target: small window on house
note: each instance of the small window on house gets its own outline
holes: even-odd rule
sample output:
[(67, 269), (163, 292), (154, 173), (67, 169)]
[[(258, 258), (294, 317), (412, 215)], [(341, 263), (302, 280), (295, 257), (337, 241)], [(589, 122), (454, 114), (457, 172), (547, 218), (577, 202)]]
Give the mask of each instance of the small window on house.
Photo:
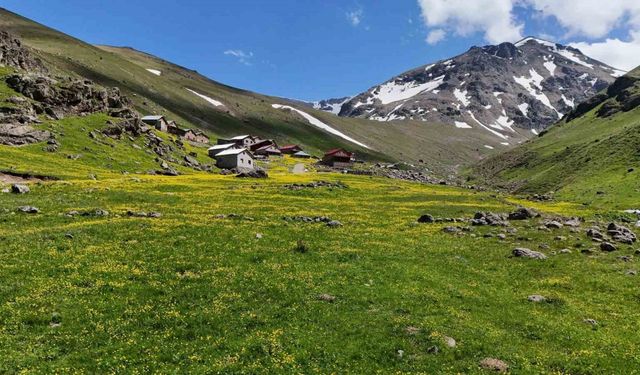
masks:
[(240, 160), (242, 164), (244, 161), (244, 159), (242, 158)]
[(252, 161), (250, 160), (248, 160), (248, 164), (251, 165), (252, 163)]

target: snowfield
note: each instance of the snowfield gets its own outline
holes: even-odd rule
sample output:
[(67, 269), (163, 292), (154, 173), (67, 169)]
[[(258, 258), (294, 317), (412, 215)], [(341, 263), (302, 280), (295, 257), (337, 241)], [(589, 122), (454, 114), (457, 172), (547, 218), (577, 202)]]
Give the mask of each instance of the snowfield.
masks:
[(186, 88), (186, 90), (194, 94), (208, 102), (216, 107), (223, 106), (225, 105), (221, 102), (204, 95), (197, 92), (188, 88)]
[(147, 68), (146, 70), (151, 73), (157, 76), (160, 76), (162, 72), (159, 70), (155, 69), (151, 69)]
[(409, 99), (425, 91), (432, 91), (442, 84), (445, 76), (443, 75), (432, 80), (422, 84), (419, 84), (413, 81), (399, 84), (394, 81), (379, 86), (378, 90), (379, 94), (374, 94), (374, 97), (380, 100), (383, 105)]
[(272, 104), (272, 107), (276, 109), (290, 110), (297, 113), (308, 121), (312, 125), (344, 139), (365, 148), (370, 149), (370, 147), (358, 141), (335, 129), (329, 125), (324, 123), (318, 119), (305, 112), (289, 106), (278, 104)]

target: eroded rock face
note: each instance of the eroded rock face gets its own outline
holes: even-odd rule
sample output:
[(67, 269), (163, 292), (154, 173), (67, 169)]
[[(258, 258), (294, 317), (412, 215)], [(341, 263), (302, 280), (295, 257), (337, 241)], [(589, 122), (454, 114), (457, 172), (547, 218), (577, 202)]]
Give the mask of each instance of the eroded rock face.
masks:
[(21, 124), (0, 124), (0, 144), (14, 146), (18, 146), (40, 142), (42, 142), (50, 138), (51, 134), (50, 132), (36, 129), (30, 125)]
[(36, 57), (24, 46), (22, 44), (20, 40), (9, 33), (5, 31), (0, 31), (0, 63), (5, 65), (24, 70), (42, 72), (47, 72), (46, 68), (40, 59)]

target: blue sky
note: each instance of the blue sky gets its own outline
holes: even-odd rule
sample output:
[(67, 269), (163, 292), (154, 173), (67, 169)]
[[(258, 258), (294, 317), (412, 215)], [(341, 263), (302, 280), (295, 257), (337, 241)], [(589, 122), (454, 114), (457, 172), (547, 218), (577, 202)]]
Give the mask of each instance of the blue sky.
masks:
[[(623, 52), (635, 45), (636, 15), (640, 21), (640, 9), (623, 9), (616, 14), (608, 14), (602, 21), (605, 31), (595, 26), (590, 31), (580, 24), (581, 18), (563, 16), (552, 0), (524, 0), (532, 3), (523, 7), (515, 0), (361, 0), (220, 0), (216, 1), (114, 0), (107, 1), (71, 0), (57, 1), (54, 7), (51, 0), (1, 0), (3, 7), (91, 43), (133, 47), (196, 70), (213, 79), (233, 86), (267, 94), (307, 100), (311, 100), (355, 94), (406, 70), (464, 52), (471, 46), (506, 40), (512, 40), (524, 35), (539, 35), (560, 41), (583, 43), (581, 49), (611, 51), (610, 41), (622, 43), (619, 61), (625, 62), (630, 58)], [(593, 11), (598, 9), (597, 1), (592, 3)], [(584, 0), (573, 4), (585, 4), (592, 2)]]

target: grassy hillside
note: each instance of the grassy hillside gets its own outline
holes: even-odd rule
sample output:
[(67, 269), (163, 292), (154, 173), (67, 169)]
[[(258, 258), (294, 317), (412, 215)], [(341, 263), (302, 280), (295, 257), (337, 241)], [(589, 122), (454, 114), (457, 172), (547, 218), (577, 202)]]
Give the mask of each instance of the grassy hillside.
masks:
[[(636, 279), (624, 273), (633, 266), (616, 259), (633, 253), (633, 247), (620, 245), (619, 252), (584, 255), (578, 251), (592, 246), (587, 238), (564, 229), (547, 232), (537, 230), (540, 219), (513, 223), (518, 232), (499, 241), (500, 228), (478, 227), (461, 236), (442, 232), (446, 224), (416, 224), (416, 217), (427, 212), (439, 217), (471, 217), (477, 209), (506, 213), (522, 202), (503, 196), (442, 186), (421, 185), (387, 179), (313, 172), (298, 176), (287, 172), (295, 161), (288, 158), (268, 164), (270, 179), (248, 180), (187, 170), (179, 177), (151, 176), (135, 172), (155, 167), (152, 156), (133, 147), (130, 139), (104, 144), (91, 139), (85, 130), (100, 129), (106, 118), (97, 115), (41, 124), (60, 135), (61, 151), (51, 154), (36, 145), (18, 148), (0, 146), (0, 163), (21, 171), (57, 176), (63, 180), (32, 183), (30, 194), (0, 194), (3, 245), (0, 259), (0, 373), (103, 372), (341, 373), (410, 372), (480, 373), (479, 361), (488, 356), (506, 361), (514, 373), (611, 373), (640, 366), (636, 353), (639, 340)], [(549, 215), (594, 217), (595, 211), (577, 204), (553, 203), (535, 205)], [(536, 249), (543, 243), (550, 258), (544, 261), (509, 258), (512, 249), (520, 245)], [(322, 180), (342, 183), (348, 187), (290, 190), (286, 185)], [(343, 227), (283, 220), (295, 216), (326, 216), (341, 222)], [(159, 212), (160, 218), (128, 216), (127, 211)], [(23, 204), (39, 208), (38, 215), (15, 212)], [(530, 294), (543, 294), (548, 300), (541, 304), (526, 301)], [(73, 161), (64, 155), (83, 152), (83, 156)], [(108, 216), (94, 216), (96, 209), (108, 210)], [(447, 336), (456, 339), (455, 347), (446, 346)], [(556, 253), (567, 246), (575, 251), (571, 254)], [(607, 351), (594, 350), (607, 342)], [(595, 318), (597, 326), (583, 322)]]
[[(544, 193), (555, 191), (558, 198), (590, 204), (605, 208), (637, 208), (640, 180), (640, 109), (635, 98), (640, 95), (640, 69), (636, 69), (620, 79), (608, 92), (602, 94), (602, 99), (584, 108), (585, 113), (578, 112), (576, 119), (558, 123), (541, 136), (513, 150), (480, 163), (474, 172), (482, 181), (494, 184), (522, 193)], [(619, 86), (625, 82), (626, 89), (620, 91)], [(616, 110), (609, 115), (604, 114), (612, 109)]]
[[(483, 146), (490, 145), (498, 149), (505, 149), (490, 133), (476, 129), (459, 129), (449, 126), (419, 122), (380, 123), (357, 119), (344, 119), (325, 112), (317, 111), (286, 100), (257, 94), (223, 85), (200, 75), (196, 72), (130, 48), (100, 47), (93, 46), (4, 10), (0, 10), (0, 26), (18, 36), (29, 46), (35, 49), (49, 64), (62, 74), (74, 74), (92, 79), (106, 86), (117, 86), (132, 98), (140, 113), (164, 113), (187, 126), (195, 126), (209, 131), (212, 136), (226, 136), (249, 133), (276, 139), (279, 143), (299, 143), (315, 154), (334, 147), (344, 147), (356, 151), (360, 157), (372, 160), (396, 160), (413, 161), (422, 160), (436, 172), (447, 173), (462, 165), (466, 165), (494, 152)], [(312, 126), (298, 114), (271, 108), (278, 103), (298, 107), (340, 131), (370, 146), (373, 150), (367, 150)], [(216, 107), (187, 90), (187, 88), (221, 102), (224, 106)], [(146, 70), (155, 69), (162, 73), (159, 77)]]

